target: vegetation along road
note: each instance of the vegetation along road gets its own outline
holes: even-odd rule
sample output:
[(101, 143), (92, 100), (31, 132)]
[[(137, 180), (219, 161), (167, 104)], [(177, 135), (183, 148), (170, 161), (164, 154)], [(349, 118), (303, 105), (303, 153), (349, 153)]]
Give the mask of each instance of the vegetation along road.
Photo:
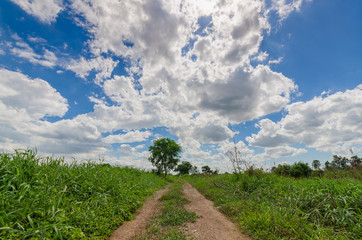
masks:
[[(38, 157), (35, 151), (28, 150), (17, 150), (13, 153), (0, 153), (0, 239), (110, 239), (131, 239), (136, 240), (157, 239), (166, 240), (179, 239), (248, 239), (245, 235), (253, 239), (362, 239), (362, 183), (361, 158), (355, 157), (347, 159), (336, 156), (323, 171), (316, 165), (313, 171), (305, 163), (296, 163), (291, 166), (281, 164), (271, 172), (250, 168), (238, 173), (230, 174), (222, 174), (203, 168), (203, 174), (196, 173), (177, 176), (163, 173), (170, 171), (155, 161), (157, 169), (156, 173), (142, 171), (137, 169), (90, 162), (66, 162), (63, 158)], [(188, 169), (192, 172), (192, 166), (183, 162), (175, 168), (181, 173)], [(163, 161), (173, 163), (175, 159), (169, 158)], [(135, 221), (131, 222), (137, 210)]]

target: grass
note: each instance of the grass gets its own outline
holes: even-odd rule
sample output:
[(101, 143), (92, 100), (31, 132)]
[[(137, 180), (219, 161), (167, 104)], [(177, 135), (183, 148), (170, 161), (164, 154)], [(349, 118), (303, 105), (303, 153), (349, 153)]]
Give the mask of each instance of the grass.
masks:
[(147, 232), (142, 236), (135, 238), (138, 240), (152, 239), (173, 240), (184, 240), (188, 239), (182, 228), (184, 227), (185, 223), (190, 222), (195, 222), (197, 219), (197, 215), (193, 212), (187, 211), (183, 205), (190, 203), (184, 196), (183, 191), (183, 186), (184, 180), (178, 179), (170, 188), (168, 192), (161, 197), (160, 199), (163, 203), (162, 209), (160, 214), (154, 217), (150, 224), (149, 224)]
[(258, 172), (254, 175), (245, 173), (238, 175), (225, 174), (214, 176), (191, 176), (187, 178), (189, 182), (218, 206), (221, 211), (227, 215), (234, 221), (246, 232), (255, 239), (362, 239), (361, 221), (362, 213), (362, 185), (360, 181), (348, 178), (340, 179), (316, 178), (305, 178), (297, 179), (277, 176), (273, 174)]
[(133, 214), (154, 191), (161, 188), (167, 184), (166, 180), (151, 173), (143, 172), (139, 170), (89, 162), (85, 163), (67, 163), (62, 159), (55, 159), (51, 157), (43, 158), (37, 157), (36, 152), (29, 150), (17, 150), (13, 153), (0, 153), (0, 239), (108, 239), (112, 232), (125, 221), (132, 219)]

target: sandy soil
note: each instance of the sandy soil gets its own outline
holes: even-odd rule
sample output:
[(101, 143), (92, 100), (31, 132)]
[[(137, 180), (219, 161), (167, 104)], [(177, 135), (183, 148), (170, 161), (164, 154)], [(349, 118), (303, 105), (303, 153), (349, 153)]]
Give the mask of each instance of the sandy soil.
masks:
[(252, 239), (242, 234), (239, 230), (237, 226), (229, 220), (214, 207), (212, 202), (208, 200), (195, 189), (188, 183), (184, 183), (184, 192), (186, 197), (192, 202), (184, 207), (190, 211), (194, 211), (198, 216), (202, 216), (195, 223), (191, 223), (187, 224), (188, 231), (195, 239), (204, 240), (241, 240)]
[(162, 189), (154, 193), (153, 197), (149, 198), (141, 208), (136, 212), (135, 217), (132, 221), (125, 222), (114, 232), (110, 238), (110, 240), (130, 240), (138, 234), (145, 230), (148, 223), (151, 217), (157, 214), (159, 208), (158, 206), (162, 203), (158, 200), (163, 194), (167, 192), (169, 185), (164, 189)]

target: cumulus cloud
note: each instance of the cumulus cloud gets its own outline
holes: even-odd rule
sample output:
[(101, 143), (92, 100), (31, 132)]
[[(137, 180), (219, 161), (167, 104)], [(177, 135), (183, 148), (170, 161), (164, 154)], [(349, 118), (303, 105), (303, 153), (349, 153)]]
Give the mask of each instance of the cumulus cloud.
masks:
[[(273, 72), (268, 66), (262, 65), (252, 67), (249, 60), (256, 56), (258, 61), (264, 61), (268, 57), (268, 52), (259, 52), (260, 44), (266, 31), (271, 30), (265, 10), (266, 7), (262, 1), (163, 1), (159, 0), (147, 1), (132, 1), (94, 0), (91, 5), (85, 0), (74, 0), (70, 6), (75, 16), (83, 16), (76, 21), (93, 36), (87, 43), (95, 58), (90, 60), (80, 59), (71, 63), (67, 68), (73, 71), (80, 77), (85, 78), (93, 70), (106, 73), (99, 83), (107, 96), (114, 102), (114, 106), (105, 104), (100, 100), (92, 99), (96, 104), (93, 112), (84, 116), (103, 132), (122, 129), (126, 130), (164, 126), (168, 127), (170, 132), (176, 135), (185, 148), (185, 153), (194, 156), (199, 152), (202, 158), (214, 158), (212, 154), (204, 152), (200, 149), (205, 143), (220, 143), (234, 135), (228, 127), (229, 123), (236, 124), (258, 118), (270, 113), (279, 111), (289, 103), (291, 94), (297, 91), (297, 86), (292, 80), (279, 73)], [(110, 53), (126, 60), (129, 64), (126, 69), (130, 75), (126, 76), (115, 75), (110, 79), (110, 74), (117, 63), (111, 59), (107, 65), (101, 66), (105, 60), (104, 54)]]
[(104, 141), (107, 143), (124, 143), (137, 142), (141, 142), (146, 140), (153, 134), (149, 131), (146, 131), (142, 132), (138, 130), (134, 131), (131, 131), (124, 134), (110, 135), (104, 138)]
[(133, 166), (142, 169), (150, 169), (152, 168), (152, 164), (147, 160), (149, 156), (150, 155), (148, 151), (144, 151), (140, 152), (137, 149), (137, 147), (131, 147), (130, 145), (126, 144), (122, 144), (118, 150), (120, 157), (116, 163), (121, 164), (129, 166)]
[(283, 20), (288, 17), (291, 12), (296, 11), (300, 11), (300, 9), (303, 3), (313, 1), (311, 0), (273, 0), (271, 10), (272, 10), (276, 11), (279, 16), (281, 20)]
[(231, 137), (232, 135), (232, 131), (228, 128), (225, 126), (221, 126), (209, 124), (207, 124), (207, 125), (203, 127), (199, 127), (194, 129), (193, 134), (198, 141), (205, 143), (217, 143), (227, 139)]
[(76, 60), (72, 59), (69, 63), (64, 66), (67, 70), (70, 70), (74, 72), (77, 76), (82, 78), (85, 79), (93, 69), (96, 72), (95, 81), (96, 84), (100, 84), (104, 80), (111, 77), (113, 70), (117, 65), (120, 61), (115, 61), (111, 58), (105, 58), (101, 56), (87, 60), (83, 57), (82, 57), (78, 60)]
[[(0, 69), (0, 100), (5, 105), (8, 110), (1, 115), (12, 112), (17, 113), (23, 112), (33, 118), (39, 119), (45, 116), (55, 116), (62, 117), (67, 112), (68, 108), (67, 100), (62, 97), (54, 88), (50, 86), (48, 82), (38, 78), (32, 79), (22, 73), (10, 71), (5, 69)], [(10, 117), (8, 121), (12, 121)]]
[(258, 67), (249, 72), (238, 70), (231, 75), (229, 81), (225, 83), (217, 83), (208, 85), (202, 95), (200, 105), (205, 108), (217, 111), (221, 115), (230, 117), (230, 119), (239, 122), (250, 120), (268, 114), (268, 113), (280, 111), (289, 101), (289, 94), (296, 90), (296, 86), (291, 80), (279, 73), (272, 72), (268, 67), (260, 65)]
[(90, 46), (94, 54), (112, 52), (119, 56), (130, 57), (134, 59), (141, 57), (150, 57), (149, 61), (155, 56), (154, 60), (160, 59), (171, 60), (172, 50), (176, 50), (173, 44), (177, 43), (178, 38), (182, 37), (181, 33), (179, 29), (181, 20), (178, 14), (179, 3), (173, 1), (164, 4), (160, 1), (155, 0), (151, 1), (125, 1), (103, 0), (94, 0), (90, 6), (87, 1), (79, 0), (74, 0), (70, 6), (74, 12), (83, 16), (85, 21), (78, 23), (85, 27), (94, 34), (94, 41), (91, 42)]
[(307, 152), (307, 150), (303, 148), (297, 148), (289, 146), (278, 146), (274, 147), (270, 147), (264, 148), (264, 152), (259, 154), (255, 154), (252, 158), (254, 163), (260, 164), (264, 161), (266, 161), (272, 159), (276, 159), (286, 157), (293, 157)]
[(287, 114), (278, 122), (274, 122), (268, 119), (264, 119), (259, 122), (260, 131), (247, 138), (248, 142), (253, 146), (262, 147), (274, 147), (290, 145), (297, 143), (302, 143), (311, 148), (314, 148), (320, 151), (329, 151), (335, 153), (342, 152), (346, 152), (355, 145), (360, 147), (362, 140), (362, 127), (362, 115), (360, 110), (362, 109), (362, 84), (355, 88), (344, 92), (338, 92), (325, 96), (316, 97), (309, 101), (305, 102), (298, 102), (291, 104), (286, 107)]
[(265, 61), (268, 57), (270, 55), (266, 52), (261, 52), (259, 53), (251, 58), (253, 59), (251, 60), (255, 60), (261, 62)]
[[(296, 90), (296, 85), (282, 74), (273, 72), (266, 66), (261, 65), (254, 68), (249, 65), (249, 57), (257, 53), (262, 37), (263, 30), (269, 27), (266, 18), (261, 14), (262, 3), (254, 1), (243, 3), (234, 2), (222, 4), (216, 8), (216, 2), (204, 3), (209, 6), (207, 13), (198, 6), (190, 2), (184, 2), (180, 8), (172, 4), (159, 1), (141, 2), (123, 2), (107, 1), (103, 5), (96, 1), (91, 7), (82, 1), (75, 1), (73, 6), (76, 12), (84, 16), (87, 21), (82, 25), (94, 34), (94, 41), (90, 42), (91, 47), (102, 52), (111, 51), (120, 56), (127, 56), (131, 59), (142, 57), (131, 68), (138, 69), (140, 77), (136, 82), (134, 77), (117, 76), (104, 82), (103, 88), (107, 96), (122, 106), (118, 108), (120, 115), (139, 122), (139, 118), (153, 119), (155, 126), (168, 126), (178, 132), (177, 128), (194, 127), (200, 141), (222, 141), (231, 134), (222, 131), (230, 120), (238, 123), (253, 119), (275, 111), (280, 111), (289, 101), (290, 94)], [(202, 14), (208, 14), (211, 20), (209, 33), (201, 36), (194, 32), (200, 27), (198, 20)], [(129, 16), (133, 12), (113, 15), (110, 7), (124, 9), (123, 4), (138, 10), (141, 14)], [(139, 26), (146, 25), (145, 19), (164, 27), (162, 34), (158, 31), (147, 31)], [(207, 117), (220, 136), (212, 136), (205, 129), (206, 123), (201, 120)], [(187, 54), (183, 56), (181, 50), (192, 37), (196, 37), (194, 48), (190, 48)], [(195, 63), (188, 57), (194, 54), (198, 59)], [(201, 116), (190, 121), (195, 112)], [(117, 41), (108, 42), (115, 37)], [(123, 31), (117, 31), (121, 25)], [(147, 47), (141, 42), (148, 42)], [(116, 108), (108, 108), (114, 112)], [(195, 131), (187, 131), (192, 135)], [(126, 43), (133, 43), (131, 47)], [(163, 50), (158, 49), (161, 45)], [(129, 22), (131, 16), (133, 21)]]
[[(184, 149), (184, 155), (186, 159), (198, 158), (198, 165), (226, 166), (222, 154), (203, 150), (204, 144), (221, 144), (235, 134), (228, 128), (229, 124), (237, 124), (264, 116), (282, 109), (289, 103), (291, 95), (297, 91), (297, 86), (292, 80), (264, 65), (252, 66), (250, 62), (253, 58), (261, 62), (266, 60), (268, 52), (260, 52), (260, 45), (266, 32), (270, 30), (265, 2), (256, 0), (236, 1), (201, 0), (199, 1), (187, 0), (180, 1), (146, 0), (121, 1), (115, 0), (93, 0), (91, 5), (87, 0), (72, 0), (67, 6), (78, 25), (88, 32), (89, 40), (85, 43), (92, 57), (88, 59), (81, 57), (77, 60), (74, 59), (61, 67), (74, 72), (79, 78), (88, 78), (91, 73), (95, 73), (95, 83), (100, 86), (105, 95), (103, 98), (91, 97), (94, 107), (93, 111), (73, 118), (52, 123), (38, 119), (30, 131), (23, 132), (47, 151), (65, 152), (75, 154), (84, 154), (87, 150), (95, 154), (105, 153), (111, 143), (127, 143), (127, 141), (143, 141), (151, 135), (149, 131), (142, 132), (136, 129), (149, 129), (166, 126), (172, 134), (177, 136)], [(58, 14), (63, 9), (61, 1), (22, 1), (12, 0), (26, 11), (47, 23), (54, 22)], [(27, 59), (32, 63), (54, 68), (58, 61), (55, 54), (43, 47), (43, 54), (37, 54), (27, 43), (17, 38), (15, 45), (11, 50), (14, 55)], [(122, 144), (119, 153), (125, 156), (125, 162), (129, 162), (132, 156), (139, 161), (145, 161), (145, 154), (128, 145)], [(278, 14), (283, 17), (300, 7), (299, 1), (293, 1), (293, 5), (282, 1), (274, 1), (271, 8), (288, 6)], [(125, 62), (127, 75), (112, 74), (119, 62), (118, 58)], [(120, 130), (127, 132), (102, 138), (102, 134), (108, 134)], [(23, 112), (27, 116), (32, 117), (29, 113), (31, 107), (27, 107)], [(29, 41), (38, 42), (42, 39), (31, 37)], [(62, 145), (56, 149), (57, 143)], [(68, 48), (65, 43), (64, 50)]]
[(12, 2), (16, 4), (23, 9), (27, 13), (36, 17), (41, 21), (48, 24), (55, 22), (57, 16), (59, 12), (63, 10), (63, 5), (62, 0), (11, 0)]
[(103, 142), (101, 133), (96, 126), (80, 115), (73, 119), (62, 120), (54, 122), (49, 122), (43, 119), (50, 116), (63, 117), (68, 110), (69, 107), (66, 99), (61, 96), (47, 81), (37, 78), (33, 79), (21, 73), (11, 71), (4, 69), (0, 69), (0, 109), (1, 113), (0, 118), (0, 141), (2, 150), (11, 150), (18, 147), (20, 148), (37, 146), (38, 150), (44, 153), (64, 155), (69, 155), (96, 159), (100, 155), (105, 153), (110, 145)]
[(5, 69), (0, 69), (0, 108), (1, 112), (0, 119), (0, 126), (2, 147), (7, 148), (6, 146), (21, 147), (32, 144), (31, 139), (32, 136), (29, 132), (30, 129), (38, 124), (41, 118), (49, 116), (53, 116), (62, 117), (67, 112), (68, 108), (67, 100), (62, 97), (54, 88), (50, 86), (48, 82), (38, 78), (32, 79), (22, 73), (10, 71)]
[(44, 152), (58, 154), (65, 154), (69, 156), (84, 156), (96, 158), (100, 155), (105, 153), (110, 144), (103, 143), (101, 133), (95, 124), (86, 121), (86, 119), (79, 117), (72, 119), (61, 120), (53, 123), (45, 121), (39, 122), (26, 132), (32, 135), (32, 143)]

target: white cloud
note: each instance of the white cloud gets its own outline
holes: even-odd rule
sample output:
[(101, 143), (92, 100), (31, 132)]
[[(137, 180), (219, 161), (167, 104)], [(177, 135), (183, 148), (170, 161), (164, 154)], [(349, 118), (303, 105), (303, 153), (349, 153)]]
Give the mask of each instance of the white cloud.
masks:
[(131, 131), (124, 134), (110, 135), (104, 138), (104, 142), (109, 143), (124, 143), (137, 142), (141, 142), (146, 140), (153, 134), (149, 131), (146, 131), (142, 132), (138, 130), (134, 131)]
[(37, 125), (32, 127), (28, 132), (32, 136), (32, 140), (31, 144), (33, 144), (40, 150), (44, 152), (58, 154), (66, 154), (72, 156), (85, 156), (95, 158), (107, 151), (109, 144), (103, 143), (101, 133), (97, 127), (92, 123), (81, 117), (77, 117), (73, 119), (62, 120), (52, 123), (46, 121), (38, 122)]
[(87, 60), (83, 57), (82, 57), (78, 60), (71, 60), (70, 63), (64, 66), (67, 70), (70, 70), (74, 72), (77, 76), (82, 78), (85, 79), (89, 74), (92, 70), (96, 71), (95, 84), (99, 84), (105, 80), (105, 79), (110, 78), (114, 68), (116, 67), (119, 62), (120, 61), (115, 61), (110, 58), (105, 58), (100, 56), (98, 57)]
[(210, 124), (205, 125), (207, 126), (199, 127), (195, 128), (193, 132), (194, 138), (201, 142), (206, 143), (217, 143), (230, 138), (232, 135), (232, 131), (228, 128), (225, 126), (221, 126)]
[(274, 64), (278, 64), (283, 61), (283, 57), (279, 57), (278, 59), (270, 60), (268, 62), (269, 65)]
[(271, 10), (273, 10), (277, 12), (281, 20), (283, 20), (287, 18), (291, 12), (296, 11), (300, 11), (300, 9), (303, 3), (313, 1), (311, 0), (273, 0), (272, 2), (272, 6)]
[(260, 65), (251, 72), (247, 72), (238, 70), (230, 75), (230, 79), (224, 83), (205, 84), (203, 87), (206, 91), (201, 92), (200, 106), (203, 108), (213, 110), (223, 116), (227, 116), (232, 120), (238, 122), (242, 122), (266, 115), (268, 113), (280, 111), (289, 101), (289, 97), (290, 93), (296, 90), (296, 86), (291, 80), (279, 73), (272, 72), (269, 67)]
[(266, 60), (268, 58), (269, 54), (265, 51), (263, 52), (261, 52), (254, 56), (252, 59), (257, 61), (262, 62)]
[(247, 138), (248, 142), (253, 146), (262, 147), (273, 147), (289, 145), (297, 143), (302, 143), (310, 148), (314, 148), (320, 151), (329, 151), (334, 153), (347, 152), (351, 147), (356, 146), (361, 147), (362, 139), (362, 116), (361, 112), (362, 106), (362, 84), (353, 89), (342, 92), (337, 92), (324, 97), (320, 96), (306, 102), (298, 102), (291, 104), (286, 107), (287, 115), (278, 122), (274, 122), (268, 119), (264, 119), (259, 122), (260, 131)]
[(27, 76), (18, 72), (14, 72), (4, 69), (0, 69), (0, 100), (10, 111), (21, 112), (23, 111), (33, 118), (39, 119), (45, 116), (57, 116), (62, 117), (67, 112), (68, 108), (67, 100), (62, 97), (56, 90), (49, 85), (49, 83), (39, 78), (31, 79)]
[[(188, 154), (196, 156), (199, 151), (201, 159), (219, 158), (201, 150), (203, 143), (219, 143), (234, 135), (227, 127), (229, 123), (236, 124), (257, 118), (273, 112), (278, 112), (289, 103), (290, 95), (298, 89), (293, 81), (279, 73), (273, 72), (268, 66), (262, 65), (251, 67), (250, 60), (256, 55), (261, 62), (267, 58), (268, 52), (258, 52), (264, 33), (270, 29), (267, 17), (264, 12), (266, 6), (260, 1), (157, 1), (134, 1), (94, 0), (91, 5), (82, 0), (74, 0), (70, 6), (75, 14), (84, 17), (76, 22), (93, 36), (88, 43), (95, 60), (86, 60), (82, 58), (69, 64), (68, 69), (74, 71), (80, 77), (86, 78), (91, 70), (101, 71), (100, 63), (105, 61), (104, 54), (111, 53), (127, 60), (129, 76), (114, 76), (110, 79), (110, 73), (99, 82), (107, 96), (114, 102), (113, 106), (106, 105), (102, 99), (92, 99), (96, 104), (93, 112), (84, 116), (104, 133), (121, 129), (127, 130), (163, 126), (168, 127), (170, 132), (176, 135)], [(206, 16), (211, 20), (203, 30), (199, 19)], [(194, 43), (187, 50), (183, 55), (182, 50), (193, 38)], [(108, 65), (109, 73), (113, 70), (114, 62), (110, 61)]]
[(49, 116), (63, 117), (68, 110), (67, 100), (62, 97), (47, 81), (38, 78), (32, 79), (22, 73), (10, 71), (5, 69), (0, 69), (0, 137), (1, 149), (10, 151), (14, 148), (35, 147), (43, 153), (83, 157), (96, 159), (107, 151), (108, 144), (103, 143), (101, 133), (96, 126), (80, 115), (74, 119), (62, 120), (51, 123), (42, 118)]
[(39, 37), (28, 36), (28, 40), (31, 42), (36, 43), (45, 43), (48, 41), (43, 38)]
[(10, 52), (14, 55), (18, 57), (26, 59), (32, 63), (34, 64), (38, 64), (46, 67), (53, 68), (57, 63), (58, 59), (54, 53), (45, 48), (43, 48), (43, 54), (41, 55), (34, 52), (33, 48), (32, 48), (18, 36), (13, 34), (13, 38), (17, 41), (15, 43), (15, 47), (10, 47)]
[(50, 116), (55, 116), (62, 117), (67, 112), (68, 108), (67, 100), (62, 97), (54, 88), (50, 86), (48, 82), (38, 78), (32, 79), (22, 73), (10, 71), (5, 69), (0, 69), (0, 133), (0, 140), (2, 148), (10, 150), (16, 147), (20, 147), (22, 148), (36, 143), (32, 142), (32, 137), (31, 130), (38, 127), (43, 117)]
[[(149, 137), (150, 131), (142, 132), (136, 129), (151, 129), (155, 127), (167, 127), (171, 133), (177, 136), (185, 151), (184, 156), (188, 159), (198, 158), (197, 166), (208, 165), (225, 169), (226, 162), (222, 155), (203, 150), (204, 143), (222, 144), (234, 134), (228, 127), (229, 123), (236, 124), (258, 118), (282, 109), (290, 102), (290, 95), (297, 90), (296, 84), (281, 73), (274, 72), (266, 65), (251, 66), (250, 61), (254, 56), (259, 61), (264, 61), (268, 56), (268, 52), (260, 52), (260, 45), (266, 32), (270, 30), (264, 2), (252, 0), (242, 1), (200, 1), (186, 0), (182, 1), (144, 0), (125, 1), (111, 0), (95, 0), (91, 3), (87, 0), (74, 0), (66, 7), (72, 11), (75, 21), (87, 31), (90, 37), (87, 45), (93, 57), (89, 59), (81, 58), (62, 65), (66, 69), (72, 71), (80, 78), (87, 78), (93, 70), (96, 74), (95, 81), (104, 91), (105, 98), (89, 97), (90, 101), (94, 103), (94, 111), (66, 120), (51, 123), (39, 120), (27, 131), (22, 132), (47, 152), (56, 151), (82, 155), (88, 152), (92, 155), (106, 153), (110, 143), (124, 143), (128, 141), (143, 141)], [(14, 36), (17, 45), (11, 49), (12, 53), (33, 63), (53, 67), (59, 62), (54, 54), (43, 47), (43, 55), (35, 53), (33, 49), (18, 37)], [(22, 1), (15, 1), (26, 11), (49, 23), (54, 21), (61, 8), (61, 2), (50, 1), (47, 6), (59, 6), (58, 10), (42, 15), (34, 7), (45, 3), (41, 1)], [(132, 156), (141, 163), (147, 161), (145, 152), (140, 153), (138, 148), (123, 144), (120, 148), (120, 152), (124, 157), (124, 162), (131, 162)], [(113, 60), (118, 57), (123, 59), (129, 76), (112, 75), (114, 69), (120, 62)], [(130, 131), (122, 135), (111, 135), (102, 139), (102, 134), (118, 130)], [(209, 19), (206, 28), (201, 21), (205, 18)], [(29, 41), (41, 41), (32, 37)], [(298, 9), (298, 4), (291, 9)], [(68, 49), (65, 43), (64, 50)]]
[(130, 145), (126, 144), (122, 144), (119, 149), (118, 151), (120, 155), (120, 157), (118, 161), (119, 164), (125, 165), (132, 166), (142, 169), (153, 169), (152, 165), (148, 160), (149, 155), (150, 155), (148, 151), (144, 151), (140, 152), (137, 149), (137, 147), (131, 147)]
[(16, 4), (23, 9), (27, 13), (36, 17), (41, 21), (48, 24), (55, 22), (57, 16), (59, 12), (63, 10), (63, 6), (62, 0), (11, 0), (12, 2)]
[(259, 154), (254, 155), (252, 158), (253, 159), (255, 163), (260, 164), (264, 161), (272, 159), (276, 159), (286, 157), (293, 157), (307, 152), (307, 150), (303, 148), (297, 148), (289, 146), (279, 146), (275, 147), (270, 147), (264, 148), (264, 152)]

